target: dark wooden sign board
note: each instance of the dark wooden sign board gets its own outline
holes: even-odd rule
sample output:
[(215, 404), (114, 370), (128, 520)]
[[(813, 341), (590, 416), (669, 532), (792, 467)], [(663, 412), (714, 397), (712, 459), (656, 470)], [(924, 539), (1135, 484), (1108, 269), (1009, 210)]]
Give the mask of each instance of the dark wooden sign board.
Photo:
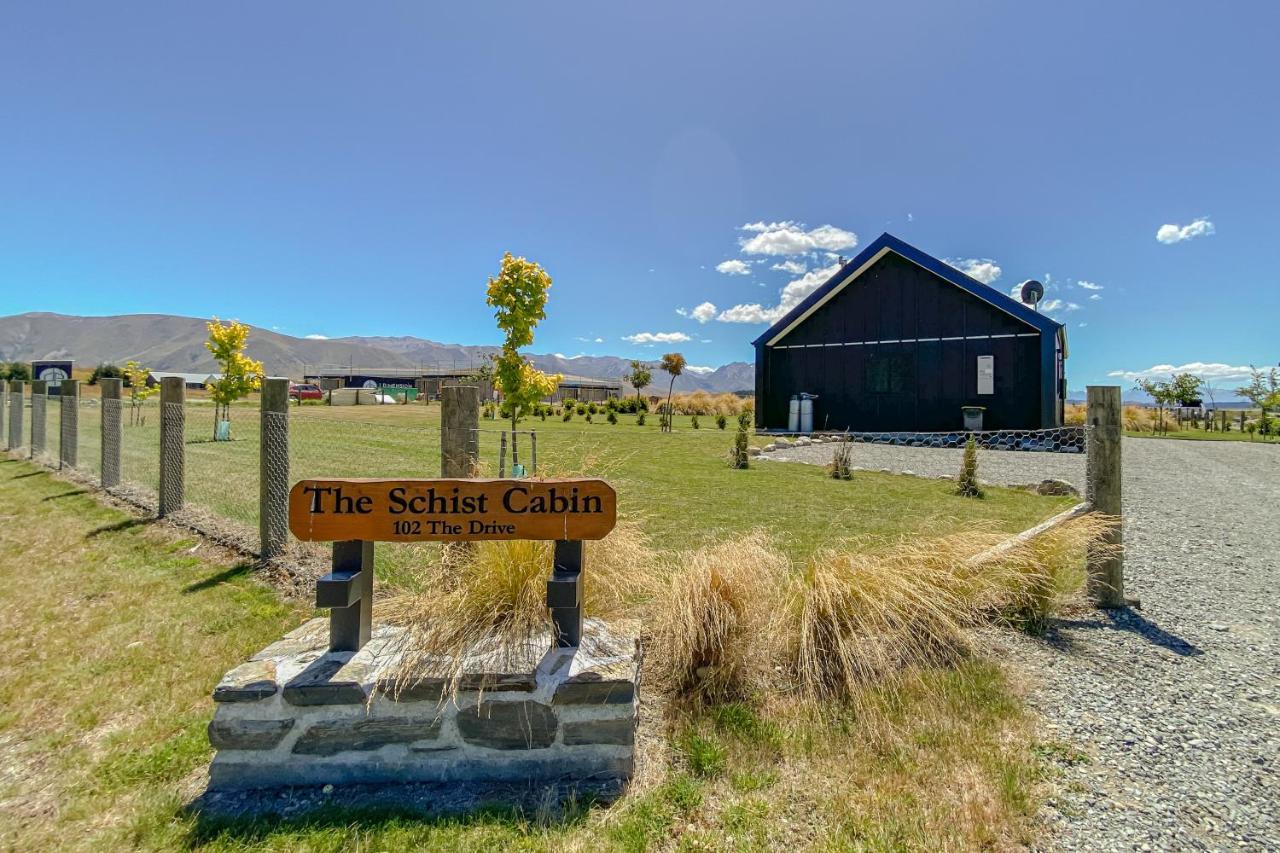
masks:
[(593, 540), (605, 537), (616, 524), (616, 493), (605, 481), (596, 479), (548, 480), (486, 479), (320, 479), (298, 481), (289, 494), (289, 528), (302, 541), (466, 541), (512, 539), (555, 540)]

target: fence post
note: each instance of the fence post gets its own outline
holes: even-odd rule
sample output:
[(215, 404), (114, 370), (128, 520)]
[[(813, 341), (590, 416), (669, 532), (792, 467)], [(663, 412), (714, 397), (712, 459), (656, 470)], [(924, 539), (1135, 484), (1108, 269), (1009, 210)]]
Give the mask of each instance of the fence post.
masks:
[(272, 559), (283, 553), (287, 541), (288, 521), (289, 460), (288, 445), (289, 415), (289, 380), (285, 378), (267, 378), (262, 383), (261, 398), (260, 449), (260, 499), (259, 514), (260, 536), (260, 554), (263, 559)]
[(447, 478), (464, 478), (472, 476), (478, 459), (479, 390), (476, 386), (445, 386), (441, 388), (441, 476)]
[(9, 380), (9, 395), (10, 413), (8, 446), (10, 450), (18, 450), (24, 442), (23, 437), (23, 414), (24, 392), (25, 383), (21, 380)]
[(63, 379), (60, 383), (60, 411), (59, 468), (76, 468), (78, 463), (78, 420), (80, 393), (79, 380)]
[(158, 516), (163, 517), (182, 508), (184, 501), (185, 447), (185, 384), (182, 377), (171, 376), (161, 378), (160, 402), (161, 414), (160, 428)]
[(121, 403), (123, 382), (121, 378), (108, 378), (99, 378), (99, 385), (101, 390), (100, 435), (101, 465), (101, 485), (103, 489), (109, 489), (119, 485), (121, 478)]
[(31, 407), (30, 458), (34, 459), (43, 454), (45, 448), (46, 434), (46, 406), (47, 382), (43, 380), (33, 380), (32, 385)]
[[(1090, 428), (1087, 449), (1087, 498), (1095, 511), (1120, 519), (1122, 512), (1122, 465), (1121, 390), (1119, 386), (1087, 386), (1087, 419)], [(1090, 594), (1097, 605), (1106, 608), (1122, 607), (1126, 604), (1123, 579), (1124, 556), (1119, 547), (1124, 539), (1121, 524), (1117, 523), (1088, 555), (1088, 583)]]

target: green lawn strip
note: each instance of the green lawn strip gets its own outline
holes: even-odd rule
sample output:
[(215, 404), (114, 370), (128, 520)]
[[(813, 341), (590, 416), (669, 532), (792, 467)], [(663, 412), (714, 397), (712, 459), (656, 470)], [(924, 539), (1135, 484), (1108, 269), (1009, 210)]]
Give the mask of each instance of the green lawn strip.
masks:
[(1205, 441), (1238, 441), (1277, 444), (1275, 440), (1260, 435), (1237, 431), (1227, 432), (1208, 432), (1201, 430), (1190, 429), (1181, 431), (1158, 434), (1136, 431), (1123, 431), (1126, 437), (1156, 439), (1194, 440)]

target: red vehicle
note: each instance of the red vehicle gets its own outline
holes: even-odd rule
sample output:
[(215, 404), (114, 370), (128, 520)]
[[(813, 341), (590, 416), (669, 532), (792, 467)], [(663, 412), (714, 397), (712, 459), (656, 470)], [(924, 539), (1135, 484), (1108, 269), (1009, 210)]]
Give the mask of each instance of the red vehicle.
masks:
[(323, 392), (317, 385), (308, 383), (296, 384), (291, 383), (289, 387), (289, 397), (294, 400), (322, 400), (324, 395)]

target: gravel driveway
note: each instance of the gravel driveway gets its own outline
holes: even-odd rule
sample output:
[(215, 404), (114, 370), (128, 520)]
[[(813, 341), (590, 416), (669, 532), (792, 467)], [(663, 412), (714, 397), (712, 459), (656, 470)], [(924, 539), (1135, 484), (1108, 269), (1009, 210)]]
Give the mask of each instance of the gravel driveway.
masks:
[[(1060, 622), (1045, 639), (998, 631), (994, 640), (1027, 678), (1032, 706), (1043, 716), (1042, 753), (1058, 767), (1057, 792), (1045, 811), (1049, 849), (1084, 850), (1280, 849), (1280, 529), (1280, 445), (1125, 438), (1123, 448), (1127, 594), (1141, 599), (1142, 609), (1085, 613), (1081, 619)], [(1071, 455), (983, 451), (978, 469), (983, 480), (1022, 484), (1050, 476), (1083, 486), (1084, 459)], [(855, 444), (855, 464), (867, 468), (955, 475), (960, 451)], [(765, 458), (826, 463), (834, 448), (820, 445), (765, 454)]]
[[(1002, 485), (1023, 485), (1037, 483), (1045, 479), (1058, 479), (1070, 483), (1083, 493), (1084, 488), (1085, 454), (991, 450), (979, 449), (979, 478), (984, 482)], [(961, 466), (964, 449), (895, 446), (883, 444), (853, 443), (852, 447), (853, 465), (868, 470), (885, 470), (927, 477), (955, 477)], [(836, 444), (815, 444), (802, 447), (797, 446), (762, 454), (760, 460), (801, 462), (808, 464), (824, 465), (831, 461)]]

